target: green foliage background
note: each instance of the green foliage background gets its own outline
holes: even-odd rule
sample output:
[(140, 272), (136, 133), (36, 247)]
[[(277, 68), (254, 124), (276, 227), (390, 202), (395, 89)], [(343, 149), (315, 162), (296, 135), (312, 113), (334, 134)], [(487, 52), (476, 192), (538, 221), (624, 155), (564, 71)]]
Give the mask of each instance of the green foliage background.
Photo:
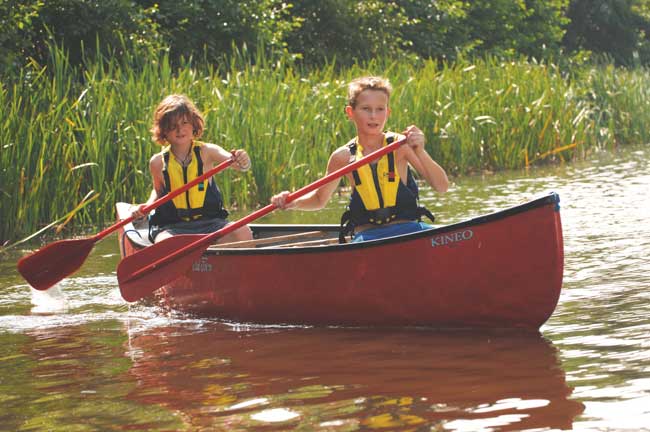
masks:
[(151, 47), (168, 50), (175, 65), (181, 57), (201, 58), (214, 63), (231, 54), (233, 46), (247, 46), (251, 51), (263, 46), (267, 54), (286, 52), (296, 56), (304, 66), (321, 66), (335, 59), (338, 65), (349, 65), (383, 55), (395, 57), (416, 55), (423, 58), (454, 60), (460, 55), (522, 55), (540, 60), (565, 55), (592, 53), (610, 56), (620, 65), (647, 64), (650, 60), (648, 30), (650, 26), (650, 0), (394, 0), (295, 0), (290, 2), (274, 0), (0, 0), (0, 70), (17, 71), (30, 57), (43, 64), (47, 53), (47, 41), (53, 41), (65, 47), (73, 64), (81, 64), (82, 52), (96, 49), (119, 57), (119, 40), (126, 39), (132, 47)]

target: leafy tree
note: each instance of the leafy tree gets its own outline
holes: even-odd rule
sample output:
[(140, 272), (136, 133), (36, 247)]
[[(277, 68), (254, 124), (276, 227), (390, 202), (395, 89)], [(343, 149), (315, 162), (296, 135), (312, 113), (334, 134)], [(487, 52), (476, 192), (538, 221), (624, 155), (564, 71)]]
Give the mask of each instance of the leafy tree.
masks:
[(46, 54), (45, 41), (51, 36), (57, 43), (64, 46), (69, 53), (70, 64), (79, 64), (82, 60), (83, 52), (93, 52), (98, 39), (100, 49), (109, 54), (113, 48), (122, 46), (125, 37), (132, 47), (137, 48), (143, 46), (157, 46), (157, 35), (154, 24), (147, 18), (147, 11), (138, 8), (129, 0), (47, 0), (40, 9), (34, 27), (34, 37), (32, 41), (32, 49), (36, 57), (41, 58)]
[(146, 10), (151, 10), (153, 19), (158, 25), (158, 29), (165, 42), (169, 46), (172, 60), (183, 56), (187, 57), (204, 53), (206, 60), (217, 61), (222, 55), (230, 53), (234, 42), (238, 47), (244, 44), (254, 50), (260, 43), (272, 49), (284, 49), (284, 35), (296, 25), (290, 13), (291, 5), (278, 0), (137, 0), (138, 4)]
[(467, 2), (456, 0), (441, 0), (437, 1), (425, 0), (397, 0), (397, 4), (402, 8), (410, 24), (402, 29), (404, 39), (408, 41), (410, 50), (425, 58), (454, 59), (459, 52), (467, 51), (468, 45), (468, 39), (465, 24), (468, 14), (469, 7)]
[(85, 51), (88, 55), (94, 51), (99, 39), (99, 48), (106, 54), (115, 54), (115, 47), (128, 47), (138, 49), (142, 47), (159, 47), (155, 23), (148, 19), (147, 11), (139, 9), (129, 0), (0, 0), (0, 23), (3, 29), (0, 33), (0, 72), (18, 71), (31, 57), (40, 63), (46, 62), (49, 51), (47, 47), (48, 41), (53, 41), (66, 49), (71, 64), (75, 65), (81, 63)]
[(3, 29), (0, 32), (0, 72), (13, 70), (14, 72), (23, 65), (24, 59), (31, 54), (31, 43), (33, 35), (33, 20), (38, 17), (40, 9), (44, 6), (44, 2), (40, 0), (0, 0), (0, 27)]
[(397, 3), (389, 1), (311, 0), (296, 0), (293, 4), (293, 14), (301, 25), (286, 37), (289, 51), (299, 54), (307, 65), (321, 64), (335, 57), (340, 64), (349, 64), (369, 59), (382, 54), (393, 55), (402, 55), (407, 43), (403, 37), (402, 27), (409, 25), (409, 21)]
[(650, 48), (648, 38), (650, 34), (649, 5), (647, 0), (572, 0), (567, 16), (570, 20), (564, 40), (565, 45), (569, 51), (587, 50), (596, 53), (601, 53), (612, 58), (620, 65), (629, 65), (635, 63), (647, 64), (650, 60)]
[(563, 27), (568, 23), (564, 15), (569, 0), (475, 0), (470, 3), (464, 24), (468, 31), (470, 43), (477, 53), (489, 53), (499, 55), (509, 55), (520, 54), (537, 58), (544, 58), (559, 52), (564, 31)]

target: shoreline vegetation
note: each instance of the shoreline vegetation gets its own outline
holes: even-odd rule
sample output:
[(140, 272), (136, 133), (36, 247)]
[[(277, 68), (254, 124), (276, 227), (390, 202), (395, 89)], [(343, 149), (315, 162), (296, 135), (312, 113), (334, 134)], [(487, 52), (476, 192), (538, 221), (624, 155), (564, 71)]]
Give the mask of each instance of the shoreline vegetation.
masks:
[(123, 52), (120, 60), (100, 57), (85, 60), (83, 69), (71, 67), (62, 48), (51, 46), (48, 65), (28, 64), (17, 77), (0, 82), (0, 105), (3, 109), (0, 143), (0, 218), (0, 244), (12, 242), (49, 225), (65, 226), (67, 235), (79, 233), (84, 226), (100, 226), (113, 223), (115, 201), (143, 202), (151, 187), (146, 161), (160, 148), (149, 138), (150, 117), (156, 102), (169, 93), (186, 93), (207, 118), (203, 139), (228, 149), (245, 148), (252, 157), (253, 169), (244, 175), (218, 174), (225, 200), (241, 211), (265, 205), (272, 194), (283, 189), (294, 190), (326, 174), (322, 170), (331, 151), (354, 136), (354, 128), (344, 117), (346, 85), (351, 78), (367, 74), (386, 75), (397, 90), (392, 97), (388, 129), (400, 131), (412, 122), (427, 134), (427, 150), (454, 177), (477, 172), (504, 170), (583, 159), (595, 151), (615, 149), (619, 145), (646, 143), (650, 132), (650, 74), (646, 68), (623, 69), (610, 64), (564, 65), (527, 60), (477, 59), (444, 63), (415, 59), (411, 62), (380, 60), (350, 67), (337, 67), (334, 63), (309, 72), (293, 66), (289, 58), (270, 61), (262, 55), (239, 50), (227, 61), (217, 65), (184, 60), (175, 68), (164, 53), (153, 59)]

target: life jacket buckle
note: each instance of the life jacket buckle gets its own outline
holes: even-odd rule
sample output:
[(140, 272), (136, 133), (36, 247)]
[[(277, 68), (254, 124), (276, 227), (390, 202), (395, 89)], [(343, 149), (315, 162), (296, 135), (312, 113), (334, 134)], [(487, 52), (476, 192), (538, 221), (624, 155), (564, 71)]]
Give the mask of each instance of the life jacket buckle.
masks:
[(395, 207), (386, 207), (367, 212), (373, 216), (368, 218), (369, 223), (379, 225), (384, 224), (389, 222), (396, 217), (396, 211)]

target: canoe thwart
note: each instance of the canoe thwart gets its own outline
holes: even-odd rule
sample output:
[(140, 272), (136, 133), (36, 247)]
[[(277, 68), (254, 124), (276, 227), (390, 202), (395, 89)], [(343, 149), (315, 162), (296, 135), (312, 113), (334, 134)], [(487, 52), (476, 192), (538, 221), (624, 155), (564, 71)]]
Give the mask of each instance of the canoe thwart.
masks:
[(327, 238), (325, 239), (320, 239), (301, 242), (284, 244), (271, 246), (271, 248), (285, 248), (300, 247), (319, 246), (324, 245), (339, 244), (338, 238)]
[(209, 250), (229, 248), (253, 248), (261, 246), (268, 246), (280, 243), (284, 243), (311, 238), (325, 238), (331, 235), (324, 231), (310, 231), (308, 232), (293, 234), (257, 239), (225, 243), (210, 246)]

